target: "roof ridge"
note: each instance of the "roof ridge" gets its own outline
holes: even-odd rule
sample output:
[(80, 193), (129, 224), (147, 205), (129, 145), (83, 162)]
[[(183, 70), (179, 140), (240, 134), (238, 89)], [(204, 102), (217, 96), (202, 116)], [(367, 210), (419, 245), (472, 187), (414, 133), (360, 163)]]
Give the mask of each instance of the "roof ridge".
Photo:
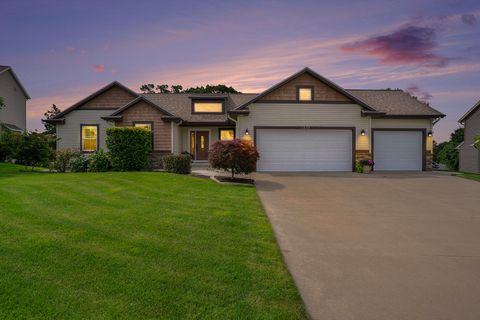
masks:
[(346, 89), (344, 90), (351, 91), (400, 91), (404, 92), (405, 91), (399, 88), (391, 89), (392, 88), (380, 89), (360, 89), (356, 88), (354, 89)]

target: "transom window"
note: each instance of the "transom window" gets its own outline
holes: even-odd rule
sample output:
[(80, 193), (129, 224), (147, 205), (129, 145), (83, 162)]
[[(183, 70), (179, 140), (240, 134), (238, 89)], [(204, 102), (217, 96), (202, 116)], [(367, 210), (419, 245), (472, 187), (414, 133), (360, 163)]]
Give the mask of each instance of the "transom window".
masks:
[(224, 113), (223, 106), (223, 102), (195, 102), (193, 103), (192, 112), (195, 113)]
[(235, 138), (235, 129), (219, 129), (219, 134), (220, 140), (234, 140)]
[(298, 87), (297, 90), (297, 96), (299, 101), (312, 101), (313, 99), (313, 88), (311, 87)]
[(82, 125), (81, 128), (81, 145), (82, 151), (89, 152), (93, 152), (97, 150), (98, 146), (98, 125)]
[(134, 123), (134, 127), (142, 128), (146, 129), (150, 131), (152, 131), (152, 128), (151, 123)]

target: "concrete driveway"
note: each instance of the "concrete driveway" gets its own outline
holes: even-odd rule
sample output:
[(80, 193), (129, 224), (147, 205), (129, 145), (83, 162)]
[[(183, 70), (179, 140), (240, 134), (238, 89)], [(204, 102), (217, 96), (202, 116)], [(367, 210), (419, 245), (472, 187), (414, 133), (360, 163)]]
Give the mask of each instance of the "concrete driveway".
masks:
[(285, 259), (313, 319), (380, 319), (384, 320), (403, 319), (480, 319), (480, 182), (434, 173), (377, 173), (370, 175), (360, 175), (352, 173), (308, 174), (265, 174), (256, 174), (258, 192), (275, 232)]

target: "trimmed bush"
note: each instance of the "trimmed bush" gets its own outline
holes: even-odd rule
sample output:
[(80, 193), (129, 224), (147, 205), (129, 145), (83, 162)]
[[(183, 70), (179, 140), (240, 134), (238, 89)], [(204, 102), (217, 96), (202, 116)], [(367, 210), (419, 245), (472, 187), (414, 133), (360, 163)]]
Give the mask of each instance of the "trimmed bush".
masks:
[(189, 174), (191, 171), (191, 156), (188, 154), (182, 154), (180, 155), (167, 155), (162, 158), (163, 164), (164, 169), (168, 172), (180, 174)]
[(23, 134), (16, 132), (12, 132), (8, 130), (5, 130), (0, 133), (0, 161), (10, 160), (14, 159), (19, 145), (20, 145), (20, 140)]
[(213, 168), (220, 169), (231, 172), (233, 179), (235, 174), (241, 173), (248, 174), (256, 170), (256, 163), (259, 158), (259, 155), (254, 145), (249, 141), (237, 139), (230, 141), (216, 141), (211, 147), (209, 151), (209, 163)]
[(109, 170), (110, 168), (110, 161), (106, 153), (101, 149), (97, 151), (90, 155), (89, 160), (88, 171), (91, 172), (105, 172)]
[(70, 164), (70, 168), (72, 172), (85, 172), (88, 170), (90, 161), (88, 157), (83, 154), (79, 153), (78, 155), (74, 156), (71, 160)]
[(72, 159), (79, 156), (81, 152), (75, 149), (60, 149), (55, 152), (55, 159), (53, 164), (53, 168), (59, 172), (65, 172), (71, 168), (70, 164)]
[(151, 144), (152, 146), (151, 133), (149, 130), (143, 128), (129, 127), (113, 127), (107, 129), (107, 135), (106, 144), (109, 150), (109, 156), (113, 169), (121, 171), (128, 171), (141, 170), (147, 167), (149, 163), (149, 156), (151, 152)]
[(356, 161), (355, 164), (355, 171), (358, 173), (363, 173), (364, 166), (363, 165), (360, 161)]

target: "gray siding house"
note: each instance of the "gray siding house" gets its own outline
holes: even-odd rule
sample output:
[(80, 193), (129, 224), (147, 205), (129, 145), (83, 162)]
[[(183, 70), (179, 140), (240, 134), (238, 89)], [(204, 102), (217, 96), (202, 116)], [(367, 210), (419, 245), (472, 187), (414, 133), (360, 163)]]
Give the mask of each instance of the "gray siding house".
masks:
[(2, 97), (5, 105), (0, 111), (0, 131), (5, 129), (15, 131), (21, 132), (26, 130), (26, 102), (30, 97), (11, 67), (0, 65), (0, 97)]
[(113, 82), (70, 107), (52, 119), (44, 120), (57, 126), (57, 148), (75, 148), (87, 153), (106, 148), (105, 142), (106, 128), (113, 126), (140, 126), (152, 131), (153, 145), (151, 166), (160, 165), (162, 155), (189, 152), (195, 161), (200, 163), (208, 160), (209, 147), (214, 141), (238, 139), (250, 140), (255, 144), (260, 154), (260, 159), (257, 164), (257, 171), (353, 171), (356, 161), (368, 158), (375, 160), (375, 170), (390, 170), (419, 171), (431, 169), (433, 133), (433, 124), (445, 115), (401, 90), (389, 90), (345, 89), (306, 67), (261, 93), (209, 94), (167, 93), (139, 94), (117, 82)]
[(480, 151), (474, 147), (474, 137), (480, 135), (480, 100), (476, 105), (471, 108), (466, 114), (459, 119), (459, 122), (464, 125), (465, 131), (464, 141), (456, 148), (459, 150), (459, 170), (465, 172), (469, 172), (480, 173)]

